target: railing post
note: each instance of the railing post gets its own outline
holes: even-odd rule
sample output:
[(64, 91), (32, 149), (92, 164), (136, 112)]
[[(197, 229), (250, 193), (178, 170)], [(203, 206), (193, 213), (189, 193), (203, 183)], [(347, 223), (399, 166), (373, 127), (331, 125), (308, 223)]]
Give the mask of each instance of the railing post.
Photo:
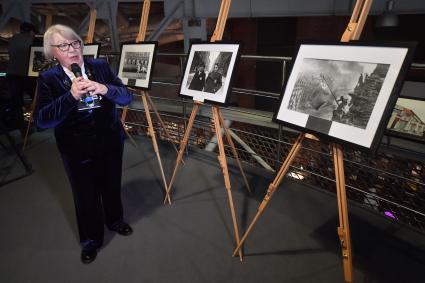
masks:
[[(182, 99), (182, 110), (183, 122), (184, 132), (186, 129), (186, 116), (187, 110), (186, 103), (185, 99)], [(181, 136), (179, 131), (180, 139), (180, 143), (181, 141)]]
[[(279, 162), (280, 162), (281, 158), (281, 152), (282, 126), (283, 125), (279, 124), (278, 129), (278, 142), (277, 157), (275, 161), (275, 165), (274, 167), (277, 171), (280, 167)], [(282, 69), (282, 79), (281, 83), (282, 87), (284, 86), (286, 77), (286, 60), (283, 60)]]
[(278, 142), (277, 155), (277, 159), (276, 157), (274, 167), (277, 171), (280, 167), (280, 165), (279, 163), (281, 159), (281, 147), (282, 129), (282, 125), (279, 124), (278, 129)]
[[(187, 124), (187, 108), (186, 103), (187, 103), (186, 99), (182, 98), (182, 102), (183, 102), (182, 106), (183, 118), (184, 133), (186, 132)], [(179, 56), (180, 66), (180, 77), (183, 77), (184, 71), (184, 63), (183, 56)], [(186, 151), (186, 154), (188, 154), (188, 150), (190, 143), (190, 137), (189, 137), (185, 151)], [(179, 131), (179, 136), (180, 142), (181, 144), (181, 136)]]

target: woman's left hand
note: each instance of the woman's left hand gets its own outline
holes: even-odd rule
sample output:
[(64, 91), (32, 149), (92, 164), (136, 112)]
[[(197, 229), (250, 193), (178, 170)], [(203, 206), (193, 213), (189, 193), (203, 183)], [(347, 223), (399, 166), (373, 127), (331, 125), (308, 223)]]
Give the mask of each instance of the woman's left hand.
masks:
[(97, 82), (89, 80), (84, 80), (83, 83), (84, 84), (83, 86), (86, 91), (92, 95), (104, 95), (107, 93), (108, 89), (106, 86)]

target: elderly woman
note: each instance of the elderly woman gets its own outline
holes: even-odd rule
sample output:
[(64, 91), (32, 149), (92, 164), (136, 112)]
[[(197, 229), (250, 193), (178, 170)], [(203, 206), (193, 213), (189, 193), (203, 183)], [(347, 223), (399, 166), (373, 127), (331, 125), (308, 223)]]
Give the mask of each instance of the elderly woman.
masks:
[[(46, 71), (39, 76), (37, 89), (38, 101), (35, 114), (37, 125), (41, 128), (54, 128), (57, 146), (61, 155), (72, 189), (77, 219), (80, 242), (82, 246), (81, 259), (83, 263), (90, 263), (96, 258), (98, 249), (102, 246), (104, 235), (104, 223), (111, 230), (125, 236), (132, 234), (132, 229), (123, 219), (123, 210), (121, 198), (121, 184), (123, 143), (125, 135), (114, 104), (125, 105), (131, 103), (132, 95), (103, 60), (83, 60), (83, 43), (81, 39), (71, 28), (61, 25), (53, 25), (44, 33), (44, 51), (46, 58), (52, 58), (58, 61), (58, 65)], [(99, 107), (81, 111), (78, 106), (86, 96), (98, 96)], [(80, 69), (80, 73), (75, 72), (75, 68)]]

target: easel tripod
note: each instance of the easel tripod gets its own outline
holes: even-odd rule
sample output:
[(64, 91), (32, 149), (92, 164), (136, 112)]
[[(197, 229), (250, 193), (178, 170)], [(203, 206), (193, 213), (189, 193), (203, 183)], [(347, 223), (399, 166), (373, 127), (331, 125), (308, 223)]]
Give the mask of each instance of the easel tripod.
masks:
[[(223, 128), (228, 142), (236, 159), (246, 186), (249, 191), (251, 191), (242, 167), (235, 147), (228, 129), (224, 123), (222, 115), (218, 106), (212, 106), (212, 113), (219, 151), (218, 160), (223, 174), (225, 186), (227, 193), (229, 205), (231, 213), (235, 240), (237, 245), (239, 242), (239, 234), (232, 192), (224, 146), (221, 130)], [(186, 131), (182, 140), (175, 167), (171, 179), (167, 188), (166, 195), (164, 202), (168, 201), (171, 205), (170, 196), (170, 192), (179, 166), (182, 161), (183, 153), (188, 141), (193, 124), (199, 108), (204, 103), (195, 100), (193, 106), (191, 114), (188, 123)], [(222, 0), (221, 5), (220, 12), (218, 17), (215, 31), (210, 41), (214, 42), (222, 38), (231, 2), (230, 0)], [(240, 250), (238, 253), (241, 261), (242, 259), (242, 253)]]
[[(344, 171), (343, 150), (341, 145), (333, 143), (332, 146), (332, 152), (336, 182), (336, 187), (338, 207), (339, 217), (339, 226), (337, 232), (341, 243), (343, 264), (344, 276), (345, 282), (353, 282), (352, 265), (352, 255), (348, 214), (347, 202)], [(233, 257), (240, 251), (243, 244), (257, 221), (264, 211), (271, 198), (285, 176), (291, 164), (301, 148), (304, 138), (318, 139), (309, 134), (300, 134), (283, 163), (274, 180), (269, 186), (267, 192), (260, 205), (257, 212), (234, 252)], [(355, 40), (359, 38), (371, 6), (372, 0), (357, 0), (356, 4), (349, 23), (341, 39), (342, 42), (347, 42), (351, 40)]]
[[(178, 151), (175, 145), (172, 141), (172, 138), (168, 132), (167, 128), (165, 124), (161, 118), (157, 109), (147, 91), (141, 91), (141, 95), (146, 117), (148, 124), (148, 132), (152, 140), (153, 147), (156, 154), (165, 190), (167, 189), (167, 184), (163, 168), (155, 133), (152, 120), (150, 113), (149, 104), (150, 104), (161, 126), (164, 130), (165, 136), (169, 139), (177, 153)], [(145, 0), (143, 4), (142, 14), (138, 34), (136, 38), (136, 43), (144, 41), (146, 36), (147, 24), (148, 20), (151, 1), (149, 0)], [(124, 127), (125, 125), (126, 116), (128, 111), (128, 107), (124, 107), (121, 118), (121, 121)], [(131, 136), (126, 129), (127, 134), (131, 137)], [(168, 193), (167, 195), (168, 199), (169, 197)]]

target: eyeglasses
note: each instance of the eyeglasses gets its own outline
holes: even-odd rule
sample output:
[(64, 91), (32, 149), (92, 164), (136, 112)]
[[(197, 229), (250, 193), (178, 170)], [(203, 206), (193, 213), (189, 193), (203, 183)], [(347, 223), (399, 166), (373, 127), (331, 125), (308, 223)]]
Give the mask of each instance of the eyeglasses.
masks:
[(60, 50), (64, 52), (68, 51), (70, 46), (71, 46), (75, 49), (79, 49), (81, 46), (81, 42), (78, 40), (76, 40), (70, 43), (63, 43), (56, 45), (51, 45), (52, 47), (56, 47)]

